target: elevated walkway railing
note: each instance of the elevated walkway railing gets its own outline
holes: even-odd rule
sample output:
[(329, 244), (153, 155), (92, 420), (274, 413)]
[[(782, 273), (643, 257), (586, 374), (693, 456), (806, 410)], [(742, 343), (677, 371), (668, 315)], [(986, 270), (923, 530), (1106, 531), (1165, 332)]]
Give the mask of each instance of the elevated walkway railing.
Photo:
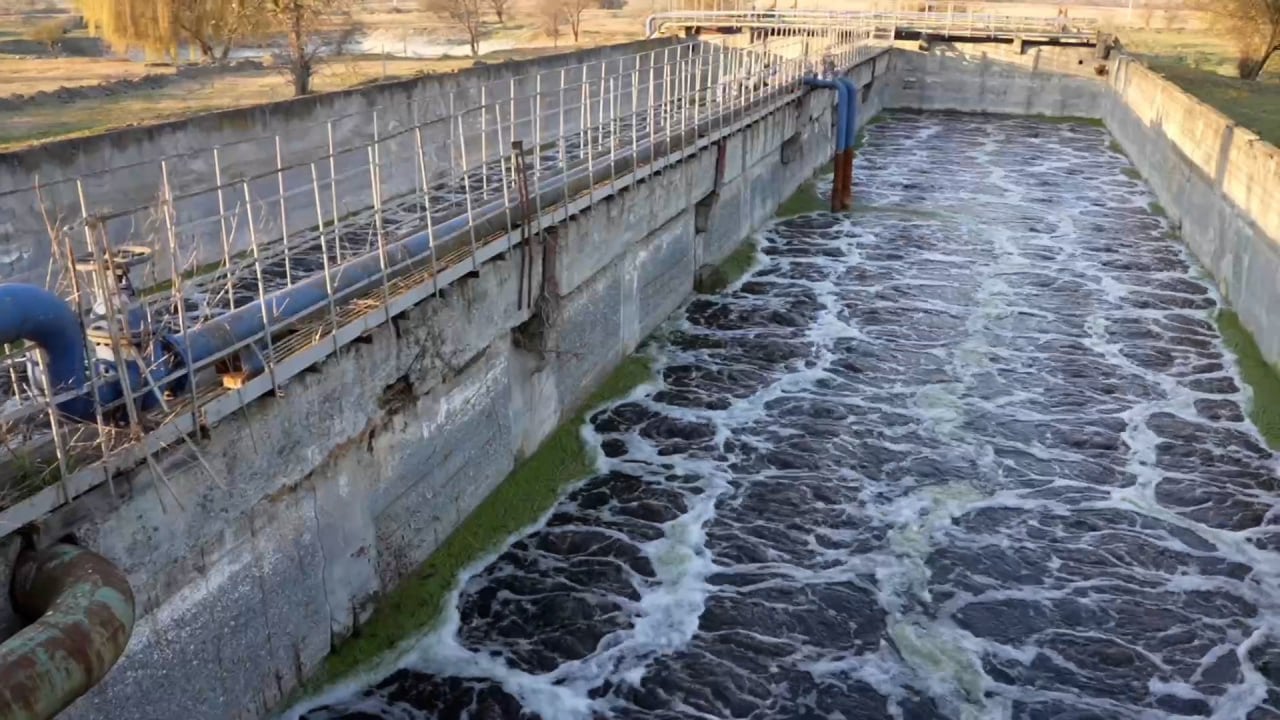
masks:
[[(132, 467), (148, 464), (168, 486), (152, 456), (168, 445), (193, 442), (191, 438), (354, 341), (501, 254), (516, 250), (547, 228), (764, 117), (803, 94), (802, 79), (825, 61), (846, 69), (880, 52), (865, 31), (830, 28), (743, 48), (695, 41), (568, 71), (548, 94), (535, 81), (498, 97), (475, 93), (445, 121), (457, 129), (461, 171), (441, 181), (432, 176), (422, 126), (404, 128), (363, 148), (365, 177), (373, 207), (364, 247), (342, 249), (330, 197), (343, 174), (317, 172), (332, 156), (318, 157), (264, 180), (238, 179), (212, 188), (240, 205), (248, 217), (252, 253), (229, 258), (213, 270), (183, 264), (173, 248), (179, 234), (172, 192), (163, 193), (159, 219), (131, 239), (139, 248), (114, 245), (101, 231), (101, 216), (87, 215), (74, 234), (58, 234), (71, 258), (74, 244), (88, 245), (89, 288), (73, 281), (70, 307), (87, 307), (81, 293), (96, 295), (94, 313), (115, 319), (90, 326), (91, 314), (72, 315), (85, 328), (88, 383), (79, 386), (51, 381), (47, 353), (32, 344), (5, 347), (0, 356), (0, 481), (0, 536), (7, 535)], [(313, 201), (312, 223), (272, 241), (256, 235), (262, 211), (299, 192)], [(171, 270), (165, 283), (131, 294), (130, 267), (147, 247), (168, 252)], [(383, 194), (388, 160), (398, 161), (405, 140), (418, 175), (416, 188), (399, 200)], [(239, 299), (206, 316), (198, 312), (194, 300), (212, 302), (217, 294)], [(88, 400), (89, 410), (72, 414), (65, 409), (76, 399)], [(224, 482), (200, 459), (214, 483)]]
[(1086, 41), (1095, 37), (1099, 27), (1097, 20), (1017, 16), (994, 13), (942, 12), (853, 12), (786, 10), (738, 10), (734, 11), (673, 11), (653, 14), (646, 19), (646, 30), (651, 37), (668, 28), (749, 28), (770, 29), (797, 28), (814, 29), (835, 26), (860, 26), (884, 35), (907, 34), (921, 34), (1008, 39), (1024, 36), (1044, 37), (1050, 39)]

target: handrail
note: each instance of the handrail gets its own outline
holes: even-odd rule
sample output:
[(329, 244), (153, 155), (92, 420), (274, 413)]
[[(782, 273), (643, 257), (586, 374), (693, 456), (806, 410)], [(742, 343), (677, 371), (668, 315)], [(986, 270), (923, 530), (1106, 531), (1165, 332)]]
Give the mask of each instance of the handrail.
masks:
[(762, 10), (758, 11), (674, 11), (651, 14), (646, 20), (647, 35), (652, 38), (666, 25), (721, 25), (749, 27), (827, 27), (834, 23), (915, 30), (951, 30), (969, 29), (991, 35), (1026, 33), (1041, 33), (1067, 37), (1084, 37), (1094, 35), (1100, 26), (1098, 20), (1091, 18), (1065, 20), (1058, 18), (1008, 15), (997, 13), (807, 11), (803, 10)]

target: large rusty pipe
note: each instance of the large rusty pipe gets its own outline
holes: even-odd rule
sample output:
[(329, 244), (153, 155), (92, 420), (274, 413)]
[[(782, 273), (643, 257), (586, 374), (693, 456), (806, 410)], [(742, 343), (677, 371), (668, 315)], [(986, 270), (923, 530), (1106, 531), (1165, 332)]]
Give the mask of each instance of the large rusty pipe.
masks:
[(831, 200), (831, 207), (834, 212), (845, 210), (845, 197), (849, 191), (849, 156), (849, 152), (847, 148), (836, 153), (836, 187), (832, 187)]
[(131, 635), (134, 619), (134, 597), (125, 575), (108, 560), (79, 546), (59, 544), (41, 550), (25, 552), (20, 556), (13, 576), (12, 597), (17, 611), (32, 623), (0, 645), (0, 718), (7, 720), (49, 720), (98, 683), (123, 653)]
[(841, 211), (841, 203), (843, 195), (844, 175), (843, 150), (837, 150), (833, 158), (833, 180), (830, 205), (832, 213)]

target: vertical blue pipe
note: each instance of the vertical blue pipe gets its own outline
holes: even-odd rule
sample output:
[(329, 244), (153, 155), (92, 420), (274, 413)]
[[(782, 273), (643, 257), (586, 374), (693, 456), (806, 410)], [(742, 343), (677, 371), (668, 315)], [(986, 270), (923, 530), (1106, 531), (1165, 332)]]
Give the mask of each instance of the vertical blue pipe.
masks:
[(854, 80), (841, 76), (836, 81), (845, 86), (848, 96), (846, 143), (846, 149), (852, 149), (856, 141), (858, 128), (857, 117), (857, 108), (859, 101), (859, 89)]
[(848, 148), (850, 140), (848, 133), (849, 126), (848, 119), (848, 112), (850, 95), (848, 86), (841, 82), (813, 77), (807, 77), (804, 81), (807, 86), (837, 90), (838, 96), (836, 127), (836, 143), (835, 152), (839, 153)]

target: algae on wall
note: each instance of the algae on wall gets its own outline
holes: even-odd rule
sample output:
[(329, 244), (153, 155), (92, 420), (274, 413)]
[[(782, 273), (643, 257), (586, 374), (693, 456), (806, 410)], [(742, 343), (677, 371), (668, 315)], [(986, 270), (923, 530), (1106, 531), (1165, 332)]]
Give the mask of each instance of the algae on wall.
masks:
[(1244, 327), (1235, 311), (1223, 310), (1218, 315), (1217, 322), (1224, 342), (1237, 358), (1242, 378), (1252, 389), (1252, 400), (1247, 410), (1250, 418), (1272, 449), (1280, 449), (1280, 376), (1275, 368), (1268, 364), (1251, 334)]
[(829, 210), (829, 204), (822, 199), (816, 188), (813, 180), (806, 180), (796, 191), (780, 205), (775, 213), (776, 217), (783, 218), (809, 213)]
[(695, 292), (702, 294), (714, 294), (722, 291), (736, 282), (755, 266), (758, 248), (757, 244), (752, 238), (744, 241), (720, 263), (711, 267), (700, 268), (695, 280)]
[(523, 462), (464, 520), (418, 569), (380, 599), (372, 616), (333, 650), (315, 676), (306, 685), (304, 692), (310, 693), (353, 672), (435, 624), (461, 572), (516, 533), (534, 523), (558, 501), (564, 488), (596, 471), (592, 453), (582, 440), (581, 429), (590, 410), (626, 394), (653, 377), (652, 368), (647, 357), (636, 355), (625, 358), (603, 384)]

